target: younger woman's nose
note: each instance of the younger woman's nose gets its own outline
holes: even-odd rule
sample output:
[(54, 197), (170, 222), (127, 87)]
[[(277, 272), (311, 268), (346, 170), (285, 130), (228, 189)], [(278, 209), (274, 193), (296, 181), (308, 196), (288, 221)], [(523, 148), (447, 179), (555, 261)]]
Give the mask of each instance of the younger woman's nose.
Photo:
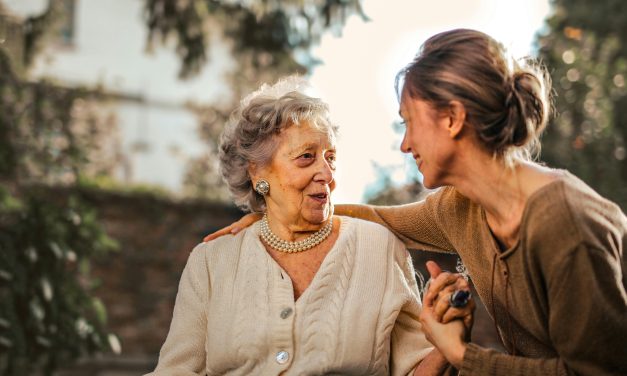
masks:
[(411, 153), (411, 148), (409, 145), (407, 134), (405, 131), (400, 148), (401, 152), (406, 153)]

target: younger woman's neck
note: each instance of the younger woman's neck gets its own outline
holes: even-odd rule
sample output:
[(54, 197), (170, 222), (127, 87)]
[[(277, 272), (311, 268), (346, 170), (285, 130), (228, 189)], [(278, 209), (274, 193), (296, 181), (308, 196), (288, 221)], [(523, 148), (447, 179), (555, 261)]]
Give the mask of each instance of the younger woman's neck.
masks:
[(494, 158), (484, 153), (469, 159), (473, 163), (466, 163), (460, 174), (456, 177), (451, 178), (452, 183), (460, 193), (482, 206), (485, 211), (489, 227), (502, 245), (508, 248), (517, 240), (519, 227), (528, 198), (538, 189), (556, 179), (558, 173), (547, 168), (534, 163), (520, 160), (515, 161), (513, 166), (508, 166), (503, 159)]
[(506, 165), (503, 160), (481, 153), (470, 158), (460, 171), (458, 176), (452, 177), (452, 184), (462, 194), (479, 205), (485, 210), (488, 226), (500, 244), (502, 248), (509, 248), (517, 241), (520, 224), (528, 195), (522, 182), (524, 166), (518, 163), (511, 167)]
[(487, 213), (499, 220), (503, 220), (511, 216), (516, 209), (524, 205), (526, 197), (521, 180), (521, 166), (517, 164), (512, 167), (507, 166), (502, 160), (484, 156), (474, 159), (475, 163), (467, 163), (457, 176), (452, 178), (452, 184), (460, 193), (482, 206)]

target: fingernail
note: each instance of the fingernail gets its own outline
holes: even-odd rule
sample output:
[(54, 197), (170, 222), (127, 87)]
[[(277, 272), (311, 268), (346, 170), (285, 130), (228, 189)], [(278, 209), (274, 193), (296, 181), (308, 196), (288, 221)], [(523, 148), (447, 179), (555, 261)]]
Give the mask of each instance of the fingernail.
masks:
[(232, 228), (230, 232), (233, 234), (235, 234), (239, 232), (241, 230), (237, 227), (233, 227), (235, 228)]

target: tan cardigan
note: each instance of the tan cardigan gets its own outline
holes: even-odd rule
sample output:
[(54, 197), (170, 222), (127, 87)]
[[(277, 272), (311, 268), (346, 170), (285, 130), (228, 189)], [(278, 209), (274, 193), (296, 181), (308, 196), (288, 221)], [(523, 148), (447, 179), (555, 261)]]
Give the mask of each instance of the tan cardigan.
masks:
[(627, 272), (625, 251), (627, 246), (627, 219), (618, 206), (601, 197), (576, 177), (563, 171), (563, 177), (534, 193), (527, 202), (520, 227), (520, 240), (510, 250), (500, 251), (489, 229), (483, 209), (460, 194), (452, 187), (444, 188), (430, 195), (423, 202), (393, 207), (339, 206), (335, 212), (379, 222), (392, 230), (411, 248), (439, 251), (458, 252), (470, 275), (482, 300), (495, 321), (511, 356), (470, 344), (466, 352), (461, 371), (462, 375), (627, 375)]
[(339, 236), (310, 285), (295, 303), (290, 277), (269, 255), (260, 241), (258, 223), (234, 236), (225, 236), (208, 243), (198, 245), (191, 254), (182, 275), (169, 333), (160, 353), (158, 366), (151, 375), (320, 375), (324, 374), (385, 375), (408, 375), (432, 348), (424, 336), (417, 318), (421, 308), (413, 267), (405, 246), (390, 232), (378, 224), (342, 217)]

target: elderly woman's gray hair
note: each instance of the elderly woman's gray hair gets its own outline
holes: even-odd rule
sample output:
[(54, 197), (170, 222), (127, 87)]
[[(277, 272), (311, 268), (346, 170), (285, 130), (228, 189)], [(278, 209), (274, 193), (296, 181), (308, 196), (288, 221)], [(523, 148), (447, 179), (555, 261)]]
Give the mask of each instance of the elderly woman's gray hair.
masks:
[[(261, 167), (268, 165), (271, 161), (278, 146), (278, 136), (283, 129), (306, 122), (333, 137), (337, 135), (337, 127), (333, 125), (329, 119), (329, 110), (327, 104), (317, 98), (310, 97), (300, 92), (299, 85), (291, 84), (289, 80), (283, 80), (272, 86), (263, 86), (260, 90), (245, 98), (231, 116), (221, 137), (219, 150), (220, 172), (233, 197), (235, 204), (246, 211), (261, 212), (265, 211), (265, 199), (254, 190), (248, 168), (251, 163)], [(286, 92), (286, 87), (291, 90)]]

